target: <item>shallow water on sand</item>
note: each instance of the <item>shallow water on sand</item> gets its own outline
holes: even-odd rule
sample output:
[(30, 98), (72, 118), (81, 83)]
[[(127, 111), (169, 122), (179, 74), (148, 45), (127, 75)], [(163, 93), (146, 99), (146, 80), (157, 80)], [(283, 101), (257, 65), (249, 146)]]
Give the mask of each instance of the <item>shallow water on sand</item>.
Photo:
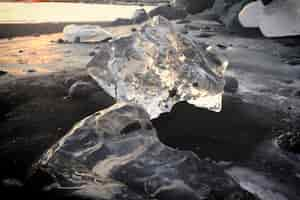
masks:
[[(49, 34), (32, 36), (18, 37), (11, 39), (0, 39), (0, 70), (8, 72), (9, 75), (16, 77), (30, 76), (34, 75), (47, 74), (60, 71), (64, 71), (77, 69), (81, 69), (85, 70), (85, 67), (92, 57), (89, 53), (93, 52), (97, 52), (100, 45), (96, 43), (86, 44), (73, 44), (69, 43), (60, 44), (56, 42), (58, 39), (63, 37), (63, 33), (56, 33), (54, 34)], [(130, 26), (114, 27), (106, 27), (105, 29), (110, 32), (116, 37), (130, 33), (131, 29), (135, 27), (135, 24)]]

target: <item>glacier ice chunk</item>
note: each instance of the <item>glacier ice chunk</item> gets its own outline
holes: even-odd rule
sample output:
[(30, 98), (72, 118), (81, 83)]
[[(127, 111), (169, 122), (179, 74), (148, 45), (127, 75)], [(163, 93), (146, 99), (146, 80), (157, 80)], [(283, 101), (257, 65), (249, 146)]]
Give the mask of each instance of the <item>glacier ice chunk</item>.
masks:
[[(77, 199), (106, 200), (133, 200), (152, 199), (167, 200), (187, 199), (192, 200), (211, 199), (217, 195), (230, 200), (238, 194), (239, 199), (250, 199), (257, 200), (254, 196), (243, 190), (232, 178), (225, 174), (223, 169), (211, 161), (199, 159), (195, 154), (189, 151), (181, 151), (169, 147), (161, 143), (146, 111), (142, 108), (133, 104), (117, 103), (110, 107), (92, 114), (81, 120), (62, 138), (42, 155), (38, 162), (34, 164), (31, 170), (30, 183), (37, 185), (36, 189), (40, 188), (52, 192), (59, 191), (58, 195), (63, 195)], [(47, 177), (46, 182), (42, 182), (42, 178)]]
[(300, 35), (300, 0), (288, 0), (284, 1), (280, 0), (274, 0), (264, 6), (261, 1), (252, 2), (245, 6), (239, 15), (239, 20), (244, 27), (259, 27), (264, 36), (269, 37), (278, 37), (293, 36)]
[(261, 1), (254, 1), (256, 2), (251, 2), (244, 7), (239, 14), (239, 20), (243, 27), (250, 28), (258, 28), (259, 26), (259, 21), (261, 16), (263, 12), (263, 8), (264, 6)]
[(220, 111), (224, 82), (224, 73), (228, 63), (227, 59), (223, 56), (218, 54), (212, 47), (197, 42), (185, 35), (176, 32), (172, 24), (165, 17), (157, 16), (143, 25), (140, 29), (130, 35), (119, 38), (107, 43), (102, 44), (99, 53), (88, 63), (87, 67), (89, 73), (105, 91), (117, 100), (139, 104), (146, 109), (152, 118), (158, 117), (162, 112), (169, 112), (174, 104), (180, 101), (186, 101), (199, 107), (204, 107), (214, 111)]
[(64, 40), (70, 42), (82, 42), (89, 43), (100, 42), (107, 39), (112, 38), (112, 34), (107, 31), (103, 29), (99, 26), (93, 25), (77, 25), (71, 24), (73, 25), (68, 25), (64, 27), (63, 32), (64, 36)]

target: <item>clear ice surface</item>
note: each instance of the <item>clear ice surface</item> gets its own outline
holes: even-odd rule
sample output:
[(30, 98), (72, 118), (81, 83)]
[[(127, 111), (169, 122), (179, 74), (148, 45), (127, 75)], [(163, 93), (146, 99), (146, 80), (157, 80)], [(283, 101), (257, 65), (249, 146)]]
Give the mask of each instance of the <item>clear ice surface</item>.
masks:
[(248, 27), (252, 28), (255, 27), (259, 27), (264, 36), (269, 37), (279, 37), (300, 35), (300, 22), (299, 24), (300, 16), (300, 0), (284, 0), (286, 1), (278, 0), (273, 0), (272, 2), (264, 6), (261, 1), (252, 2), (245, 6), (239, 15), (239, 19), (241, 23), (244, 27)]
[[(33, 167), (31, 172), (33, 184), (37, 179), (38, 186), (47, 191), (56, 191), (76, 199), (107, 200), (136, 200), (151, 199), (168, 200), (187, 199), (191, 200), (210, 199), (220, 194), (225, 200), (237, 195), (242, 199), (256, 199), (244, 190), (215, 163), (205, 159), (201, 160), (192, 151), (180, 151), (169, 147), (161, 143), (146, 111), (142, 108), (133, 104), (129, 104), (122, 102), (88, 116), (79, 122), (62, 138), (47, 151)], [(49, 177), (43, 187), (40, 180), (33, 177)]]
[(176, 31), (171, 22), (161, 16), (157, 16), (143, 24), (140, 29), (130, 35), (119, 38), (107, 43), (103, 43), (98, 54), (88, 63), (87, 67), (89, 73), (106, 92), (119, 101), (122, 101), (139, 104), (149, 113), (151, 118), (158, 117), (160, 113), (169, 112), (174, 104), (180, 101), (186, 101), (198, 107), (204, 107), (214, 111), (220, 111), (224, 82), (224, 73), (228, 64), (227, 60), (224, 56), (219, 54), (211, 47), (193, 40), (188, 35), (184, 35)]

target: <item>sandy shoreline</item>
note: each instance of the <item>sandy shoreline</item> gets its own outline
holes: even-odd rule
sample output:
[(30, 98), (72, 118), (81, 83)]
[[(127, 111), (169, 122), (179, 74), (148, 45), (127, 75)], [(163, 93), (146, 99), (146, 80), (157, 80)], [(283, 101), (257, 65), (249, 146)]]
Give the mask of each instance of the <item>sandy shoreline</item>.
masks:
[(64, 22), (57, 23), (53, 23), (49, 22), (50, 23), (10, 23), (0, 24), (0, 38), (11, 38), (21, 36), (37, 35), (44, 34), (48, 34), (62, 32), (63, 28), (67, 25), (72, 24), (84, 24), (99, 25), (104, 27), (111, 26), (111, 22), (68, 22), (62, 23)]
[(153, 5), (141, 5), (128, 3), (126, 4), (116, 3), (112, 4), (78, 3), (56, 3), (52, 2), (36, 3), (6, 3), (0, 2), (0, 38), (10, 38), (20, 36), (24, 36), (46, 34), (62, 32), (64, 26), (71, 24), (88, 24), (105, 26), (112, 26), (114, 21), (120, 18), (124, 19), (131, 18), (136, 9), (142, 8), (146, 10), (147, 12), (153, 8)]

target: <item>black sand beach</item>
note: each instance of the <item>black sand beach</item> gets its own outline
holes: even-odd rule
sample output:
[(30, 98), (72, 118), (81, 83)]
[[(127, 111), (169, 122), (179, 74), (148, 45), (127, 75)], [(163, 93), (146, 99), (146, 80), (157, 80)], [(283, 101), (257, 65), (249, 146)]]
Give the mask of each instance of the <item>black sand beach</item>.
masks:
[[(299, 157), (295, 154), (283, 151), (274, 142), (275, 138), (283, 133), (299, 130), (300, 114), (300, 101), (299, 94), (300, 84), (299, 45), (295, 45), (298, 39), (293, 38), (281, 39), (268, 39), (258, 34), (249, 35), (234, 33), (230, 33), (218, 22), (206, 20), (193, 20), (177, 26), (190, 25), (187, 32), (197, 40), (212, 46), (228, 57), (230, 63), (225, 75), (236, 81), (234, 87), (227, 82), (227, 88), (223, 94), (222, 111), (218, 113), (199, 108), (184, 102), (177, 103), (170, 113), (164, 113), (151, 121), (157, 130), (159, 139), (165, 144), (176, 149), (194, 152), (198, 157), (220, 165), (241, 185), (249, 191), (271, 199), (276, 196), (280, 199), (296, 200), (300, 199)], [(0, 48), (7, 48), (7, 61), (0, 63), (0, 70), (6, 72), (0, 76), (0, 182), (0, 191), (14, 199), (36, 197), (46, 199), (60, 199), (55, 192), (37, 191), (33, 188), (23, 187), (28, 179), (28, 172), (41, 155), (61, 138), (72, 128), (74, 124), (90, 114), (108, 107), (115, 103), (115, 100), (105, 93), (88, 74), (85, 65), (92, 57), (88, 54), (97, 51), (97, 44), (60, 44), (55, 41), (62, 36), (61, 32), (64, 26), (72, 23), (42, 23), (38, 24), (0, 24), (0, 37), (2, 41)], [(84, 81), (89, 83), (95, 88), (82, 96), (68, 97), (70, 86), (77, 81)], [(20, 69), (34, 69), (38, 66), (50, 70), (45, 73), (33, 72), (25, 73), (21, 76), (14, 74), (8, 70), (16, 65)], [(132, 27), (128, 26), (111, 26), (110, 22), (88, 23), (100, 25), (117, 33), (130, 32)], [(44, 42), (50, 46), (45, 50), (31, 54), (31, 41)], [(50, 57), (57, 54), (63, 55), (61, 57), (36, 63), (34, 55), (38, 57)], [(13, 41), (21, 44), (25, 47), (21, 49), (15, 49)], [(293, 46), (289, 45), (288, 41), (292, 41)], [(24, 58), (21, 63), (19, 58)]]

